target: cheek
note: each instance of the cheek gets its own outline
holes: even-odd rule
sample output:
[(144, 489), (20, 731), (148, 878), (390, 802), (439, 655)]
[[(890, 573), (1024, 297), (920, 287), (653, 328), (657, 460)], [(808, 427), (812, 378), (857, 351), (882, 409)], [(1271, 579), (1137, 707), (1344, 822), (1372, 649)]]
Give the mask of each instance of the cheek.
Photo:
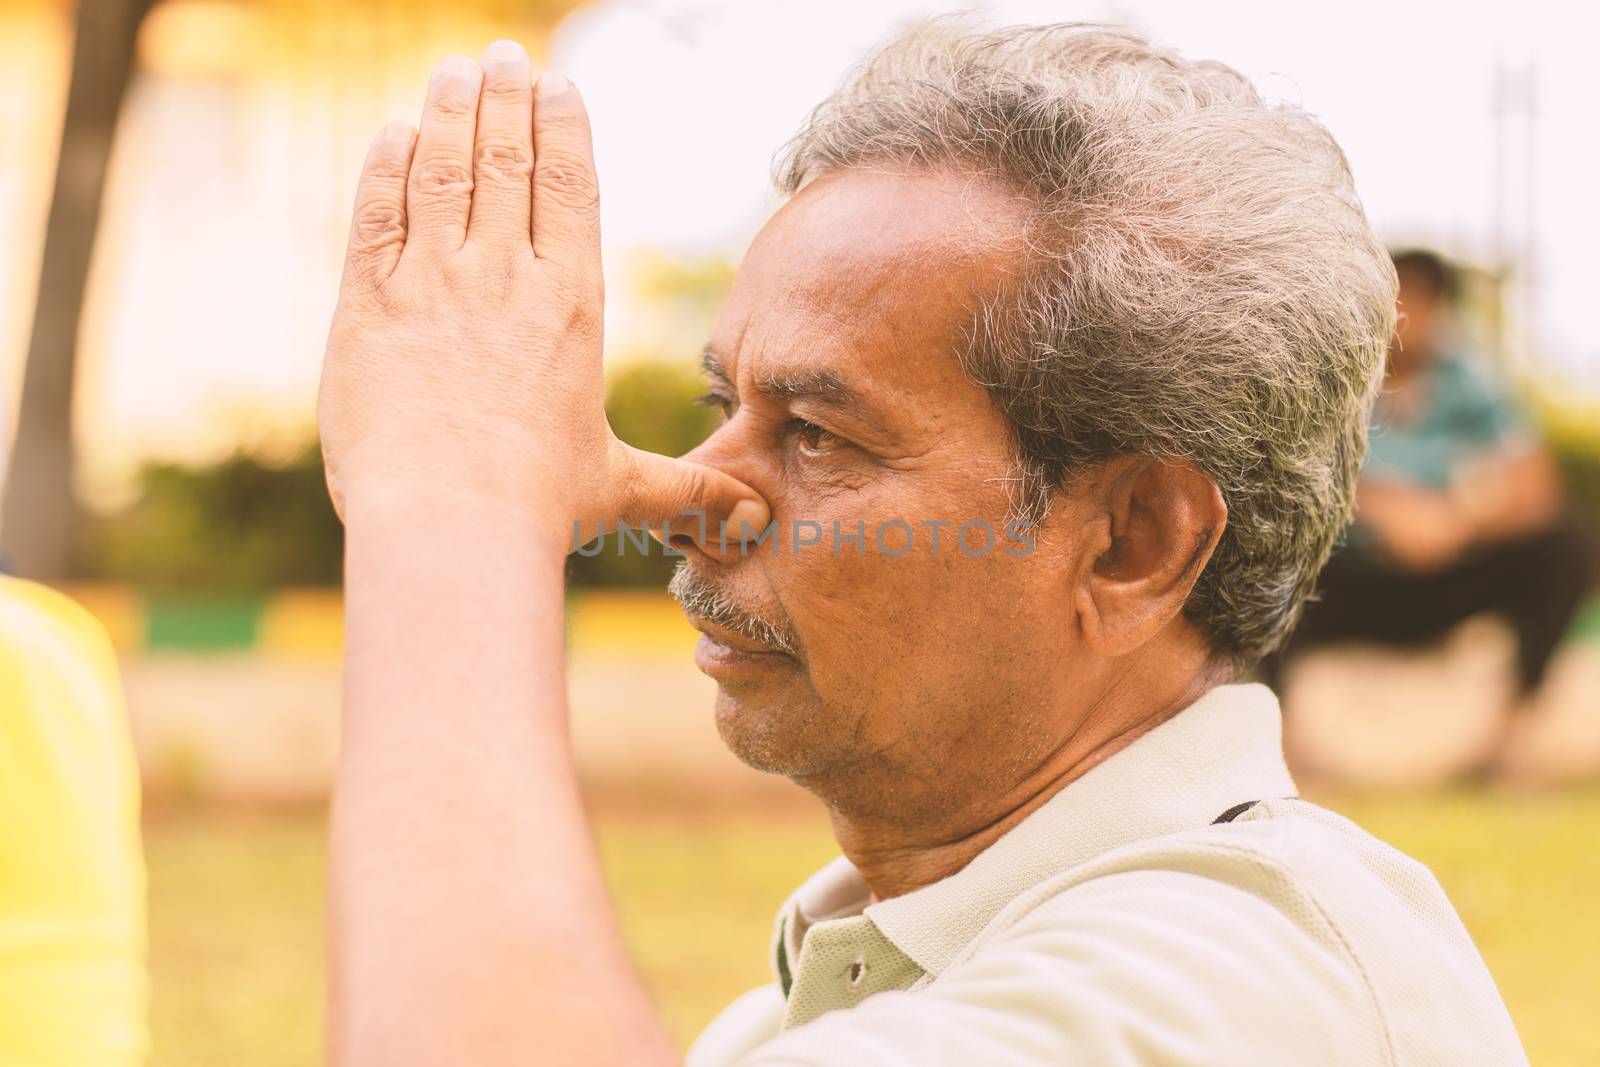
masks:
[[(824, 703), (869, 703), (880, 708), (968, 701), (982, 685), (1011, 661), (1038, 656), (1036, 619), (1056, 610), (1046, 571), (1055, 569), (1037, 550), (1025, 557), (1012, 556), (1024, 547), (1007, 535), (1003, 510), (967, 531), (966, 554), (956, 544), (962, 516), (948, 509), (866, 508), (857, 496), (854, 507), (820, 511), (812, 517), (822, 525), (821, 543), (795, 549), (788, 545), (767, 563), (773, 585), (808, 652), (811, 684)], [(864, 523), (864, 545), (833, 539), (834, 521), (844, 534), (855, 534)]]
[[(1013, 637), (1037, 615), (1049, 615), (1057, 609), (1042, 578), (1049, 552), (1037, 550), (1022, 559), (1009, 553), (1023, 548), (1006, 530), (1011, 507), (1004, 478), (1011, 470), (1002, 427), (984, 427), (959, 434), (949, 426), (939, 451), (922, 457), (915, 469), (863, 469), (851, 478), (789, 477), (775, 485), (772, 500), (781, 540), (777, 553), (763, 562), (771, 587), (808, 652), (810, 681), (823, 702), (939, 699), (939, 693), (996, 666), (996, 659), (1028, 644)], [(792, 535), (798, 522), (817, 543), (800, 546)], [(957, 543), (963, 523), (969, 523), (965, 554)]]
[(862, 752), (890, 753), (896, 762), (938, 768), (967, 746), (997, 746), (1015, 731), (1015, 723), (1038, 704), (1038, 693), (1059, 690), (1069, 658), (1060, 642), (1063, 628), (1053, 624), (1054, 604), (1039, 582), (1041, 570), (1033, 560), (995, 555), (978, 560), (942, 550), (938, 558), (919, 553), (892, 560), (872, 555), (789, 561), (808, 565), (807, 578), (814, 578), (797, 607), (805, 613), (809, 688), (830, 721), (849, 723), (850, 745)]

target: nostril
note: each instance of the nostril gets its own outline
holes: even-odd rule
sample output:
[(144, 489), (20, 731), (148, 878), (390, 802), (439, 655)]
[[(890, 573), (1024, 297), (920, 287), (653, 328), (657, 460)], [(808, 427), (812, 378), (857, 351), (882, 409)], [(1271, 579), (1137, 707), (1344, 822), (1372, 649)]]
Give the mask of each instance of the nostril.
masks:
[(686, 534), (672, 535), (669, 539), (669, 544), (673, 548), (683, 552), (696, 546), (693, 538)]

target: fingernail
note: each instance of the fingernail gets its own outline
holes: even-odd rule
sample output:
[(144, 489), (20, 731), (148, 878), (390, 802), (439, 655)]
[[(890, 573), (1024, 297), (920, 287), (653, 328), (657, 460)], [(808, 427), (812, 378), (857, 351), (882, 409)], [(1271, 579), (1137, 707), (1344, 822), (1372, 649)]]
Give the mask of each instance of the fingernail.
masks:
[(565, 92), (569, 87), (570, 83), (567, 78), (558, 72), (551, 70), (546, 70), (540, 76), (537, 83), (537, 93), (541, 96), (554, 96)]
[(488, 76), (501, 77), (524, 75), (532, 69), (527, 51), (517, 42), (506, 38), (494, 42), (486, 48), (483, 54), (483, 70)]
[(732, 535), (742, 540), (757, 536), (765, 529), (769, 520), (769, 509), (759, 501), (747, 499), (738, 503), (729, 514), (726, 525)]
[(388, 123), (379, 131), (369, 149), (368, 160), (404, 158), (410, 151), (413, 129), (408, 123), (396, 120)]
[(449, 85), (457, 88), (469, 86), (476, 83), (480, 74), (480, 68), (471, 58), (457, 55), (449, 57), (440, 63), (434, 73), (433, 80), (442, 85)]

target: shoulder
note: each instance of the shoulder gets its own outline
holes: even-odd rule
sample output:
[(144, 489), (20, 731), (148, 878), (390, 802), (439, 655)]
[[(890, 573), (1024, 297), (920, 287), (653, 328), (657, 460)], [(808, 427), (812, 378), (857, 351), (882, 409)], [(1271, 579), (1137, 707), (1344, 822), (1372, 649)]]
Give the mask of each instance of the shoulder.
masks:
[(27, 761), (37, 775), (48, 768), (95, 766), (95, 780), (132, 782), (135, 778), (117, 660), (107, 633), (92, 615), (60, 591), (0, 574), (0, 731), (15, 754), (27, 753)]
[(49, 587), (0, 573), (0, 657), (17, 658), (37, 664), (57, 663), (64, 658), (91, 665), (97, 672), (114, 674), (115, 656), (105, 630), (92, 615), (66, 595)]
[(744, 1055), (777, 1035), (786, 1009), (785, 999), (775, 982), (749, 991), (724, 1008), (698, 1036), (686, 1054), (684, 1067), (731, 1067)]
[(1138, 842), (1040, 884), (1003, 909), (964, 953), (936, 976), (905, 991), (887, 991), (782, 1033), (738, 1062), (741, 1067), (874, 1063), (923, 1067), (968, 1064), (1292, 1062), (1302, 1064), (1445, 1062), (1466, 1067), (1526, 1063), (1498, 996), (1427, 868), (1372, 839), (1345, 820), (1300, 801), (1260, 803), (1237, 822)]
[(866, 1063), (944, 1067), (972, 1063), (1296, 1063), (1308, 1065), (1394, 1062), (1369, 992), (1342, 954), (1300, 931), (1304, 909), (1276, 907), (1283, 893), (1265, 889), (1279, 867), (1272, 852), (1238, 845), (1219, 826), (1214, 833), (1181, 834), (1124, 847), (1035, 887), (1008, 905), (946, 969), (908, 991), (879, 993), (848, 1011), (830, 1013), (784, 1034), (742, 1066)]
[(1330, 1054), (1405, 1058), (1410, 1051), (1448, 1049), (1456, 1063), (1521, 1062), (1520, 1045), (1489, 972), (1435, 877), (1423, 865), (1327, 810), (1297, 799), (1260, 802), (1237, 821), (1129, 845), (1036, 888), (1000, 914), (970, 954), (1025, 952), (1046, 959), (1075, 959), (1096, 970), (1099, 989), (1122, 982), (1129, 998), (1148, 998), (1151, 977), (1171, 995), (1173, 1011), (1186, 1002), (1226, 1029), (1256, 1033), (1264, 1048), (1291, 1037), (1273, 1020), (1290, 1019), (1301, 1038), (1315, 1034)]

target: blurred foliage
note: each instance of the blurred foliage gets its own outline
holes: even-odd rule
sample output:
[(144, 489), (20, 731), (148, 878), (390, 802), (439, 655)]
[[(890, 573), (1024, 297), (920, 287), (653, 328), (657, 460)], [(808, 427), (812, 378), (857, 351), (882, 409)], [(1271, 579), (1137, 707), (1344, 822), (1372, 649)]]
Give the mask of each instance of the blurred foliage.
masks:
[(686, 260), (645, 253), (639, 256), (634, 266), (633, 282), (642, 298), (670, 313), (692, 320), (698, 333), (705, 335), (731, 287), (738, 268), (725, 257), (715, 256)]
[(341, 577), (342, 529), (328, 499), (319, 447), (312, 442), (285, 463), (273, 463), (240, 451), (216, 463), (197, 466), (154, 461), (141, 468), (137, 478), (140, 494), (131, 506), (91, 524), (85, 570), (88, 577), (126, 580), (146, 589), (174, 593), (241, 594), (291, 585), (337, 585)]
[(615, 373), (607, 389), (606, 411), (614, 431), (623, 441), (640, 449), (678, 457), (696, 446), (719, 424), (720, 416), (715, 409), (695, 402), (707, 391), (698, 369), (675, 362), (642, 360)]
[[(135, 504), (92, 523), (81, 570), (85, 578), (121, 580), (161, 593), (249, 594), (287, 585), (337, 586), (341, 575), (342, 529), (327, 499), (319, 448), (313, 441), (286, 463), (273, 463), (242, 451), (211, 465), (148, 464), (138, 472)], [(608, 377), (606, 411), (620, 439), (647, 451), (678, 457), (698, 445), (720, 420), (716, 410), (694, 403), (704, 391), (697, 368), (686, 357), (703, 343), (732, 283), (735, 267), (723, 257), (681, 259), (650, 252), (636, 257), (629, 274), (638, 302), (638, 336), (648, 339), (648, 347), (629, 346)], [(661, 587), (669, 578), (677, 559), (646, 537), (648, 551), (612, 535), (593, 557), (572, 556), (568, 575), (574, 586)], [(566, 0), (553, 0), (548, 9), (557, 11)]]
[[(165, 593), (249, 594), (284, 586), (333, 586), (341, 580), (342, 528), (328, 500), (319, 448), (312, 442), (286, 463), (272, 463), (241, 451), (210, 465), (146, 464), (137, 475), (138, 497), (131, 506), (94, 522), (89, 533), (84, 570), (86, 578), (127, 580), (144, 589)], [(608, 388), (607, 412), (620, 439), (641, 448), (674, 456), (691, 450), (710, 432), (720, 416), (694, 401), (702, 390), (696, 370), (680, 363), (640, 360), (615, 373)], [(608, 536), (601, 552), (592, 558), (573, 556), (570, 577), (575, 585), (660, 586), (669, 578), (675, 561), (653, 540), (646, 555), (631, 541), (618, 553), (619, 538)]]
[[(125, 580), (159, 592), (225, 594), (252, 593), (287, 585), (337, 585), (341, 574), (342, 530), (328, 502), (318, 447), (312, 443), (286, 463), (271, 463), (241, 452), (208, 466), (149, 463), (139, 474), (140, 495), (133, 505), (93, 524), (85, 576)], [(694, 401), (705, 390), (697, 369), (680, 360), (638, 359), (623, 364), (608, 381), (606, 411), (620, 439), (645, 450), (676, 456), (690, 451), (712, 431), (721, 416)], [(1566, 478), (1572, 508), (1592, 530), (1600, 534), (1600, 411), (1545, 390), (1530, 399)], [(593, 557), (571, 556), (568, 576), (575, 587), (661, 587), (677, 562), (652, 540), (647, 551), (612, 534)], [(718, 276), (709, 280), (710, 289), (723, 284)]]

